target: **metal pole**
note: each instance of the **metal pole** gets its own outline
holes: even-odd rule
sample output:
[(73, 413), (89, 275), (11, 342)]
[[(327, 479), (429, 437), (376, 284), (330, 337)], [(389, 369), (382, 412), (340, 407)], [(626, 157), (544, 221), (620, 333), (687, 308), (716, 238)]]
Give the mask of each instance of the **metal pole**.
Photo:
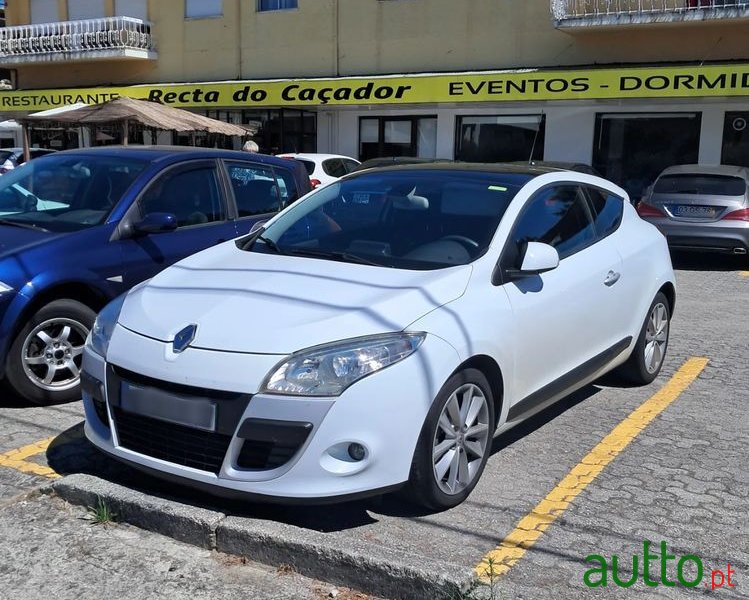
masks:
[(28, 124), (25, 120), (22, 124), (23, 152), (24, 162), (28, 162), (30, 159), (30, 146), (29, 137)]
[(126, 119), (123, 122), (123, 145), (127, 146), (129, 141), (129, 121), (130, 120)]

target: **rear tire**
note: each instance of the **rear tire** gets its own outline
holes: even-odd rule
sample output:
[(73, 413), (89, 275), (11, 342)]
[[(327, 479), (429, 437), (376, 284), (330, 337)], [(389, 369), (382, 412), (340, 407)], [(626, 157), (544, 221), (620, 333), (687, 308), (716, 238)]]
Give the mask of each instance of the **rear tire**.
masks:
[(20, 330), (11, 345), (6, 361), (6, 378), (11, 388), (20, 396), (36, 404), (47, 405), (66, 402), (80, 398), (80, 371), (84, 342), (93, 324), (96, 314), (91, 308), (77, 301), (64, 299), (53, 301), (38, 310)]
[(493, 435), (495, 427), (494, 404), (491, 388), (485, 376), (478, 370), (469, 368), (459, 372), (450, 377), (438, 394), (426, 418), (414, 453), (409, 481), (403, 492), (406, 500), (433, 510), (444, 510), (459, 505), (469, 496), (482, 474), (491, 450)]
[(652, 302), (634, 348), (631, 355), (618, 371), (623, 378), (632, 383), (639, 385), (646, 385), (654, 381), (660, 372), (667, 352), (670, 330), (670, 308), (668, 300), (663, 293), (659, 291)]

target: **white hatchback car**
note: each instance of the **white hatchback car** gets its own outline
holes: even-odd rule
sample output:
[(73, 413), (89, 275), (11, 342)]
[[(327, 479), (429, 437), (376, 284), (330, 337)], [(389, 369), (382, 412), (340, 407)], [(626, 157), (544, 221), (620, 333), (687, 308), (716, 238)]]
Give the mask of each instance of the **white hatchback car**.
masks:
[(283, 158), (292, 158), (298, 160), (303, 163), (310, 178), (310, 182), (313, 188), (330, 183), (356, 170), (359, 166), (360, 162), (352, 158), (345, 156), (332, 154), (310, 153), (287, 153), (276, 155)]
[(467, 497), (478, 481), (491, 451), (492, 437), (616, 367), (638, 384), (653, 381), (663, 364), (675, 298), (674, 278), (665, 237), (638, 216), (622, 189), (596, 176), (546, 168), (441, 163), (360, 172), (313, 192), (276, 216), (256, 232), (185, 259), (108, 305), (98, 316), (84, 354), (82, 382), (88, 439), (105, 452), (146, 471), (218, 493), (281, 501), (342, 500), (404, 487), (414, 501), (436, 510), (455, 506)]

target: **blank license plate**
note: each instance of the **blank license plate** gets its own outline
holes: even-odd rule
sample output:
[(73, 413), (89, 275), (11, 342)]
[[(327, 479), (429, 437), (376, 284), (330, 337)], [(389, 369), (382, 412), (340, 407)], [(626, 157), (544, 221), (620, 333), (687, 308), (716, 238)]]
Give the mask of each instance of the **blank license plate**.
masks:
[(215, 431), (216, 423), (216, 404), (207, 399), (180, 397), (158, 389), (122, 382), (120, 399), (121, 407), (125, 411), (169, 422), (209, 431)]

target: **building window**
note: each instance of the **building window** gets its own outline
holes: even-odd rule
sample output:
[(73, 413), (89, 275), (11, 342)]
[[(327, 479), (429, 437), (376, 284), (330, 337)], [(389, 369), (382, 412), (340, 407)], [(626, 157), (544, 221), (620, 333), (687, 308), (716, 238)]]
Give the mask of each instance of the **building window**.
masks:
[[(274, 154), (289, 152), (317, 152), (316, 113), (297, 109), (259, 109), (238, 111), (210, 110), (205, 113), (209, 117), (232, 123), (250, 125), (257, 131), (251, 138), (259, 145), (260, 153)], [(220, 147), (241, 147), (241, 140), (223, 137), (225, 145)]]
[(743, 111), (741, 112), (726, 112), (724, 122), (721, 163), (730, 165), (749, 166), (749, 112)]
[(542, 160), (545, 137), (545, 119), (543, 115), (506, 116), (496, 115), (483, 115), (479, 116), (462, 116), (457, 118), (457, 127), (455, 156), (457, 160), (472, 162), (502, 162)]
[(147, 0), (115, 0), (115, 15), (131, 17), (147, 21), (148, 17)]
[(257, 12), (272, 11), (294, 9), (298, 8), (298, 0), (257, 0)]
[(436, 158), (437, 129), (437, 117), (394, 117), (360, 118), (359, 145), (359, 159), (363, 161), (373, 158), (399, 156), (408, 156), (426, 158)]
[(31, 0), (30, 9), (31, 24), (48, 23), (60, 21), (58, 10), (58, 4), (57, 0)]
[(600, 173), (626, 190), (633, 202), (638, 203), (648, 186), (652, 184), (662, 170), (671, 165), (697, 162), (701, 127), (701, 113), (618, 113), (612, 114), (596, 114), (596, 121), (593, 154), (593, 167)]
[(202, 18), (219, 17), (223, 15), (223, 0), (186, 0), (185, 5), (185, 18)]
[(98, 18), (102, 18), (106, 16), (104, 2), (104, 0), (68, 0), (68, 19), (72, 21), (75, 20), (82, 20)]

